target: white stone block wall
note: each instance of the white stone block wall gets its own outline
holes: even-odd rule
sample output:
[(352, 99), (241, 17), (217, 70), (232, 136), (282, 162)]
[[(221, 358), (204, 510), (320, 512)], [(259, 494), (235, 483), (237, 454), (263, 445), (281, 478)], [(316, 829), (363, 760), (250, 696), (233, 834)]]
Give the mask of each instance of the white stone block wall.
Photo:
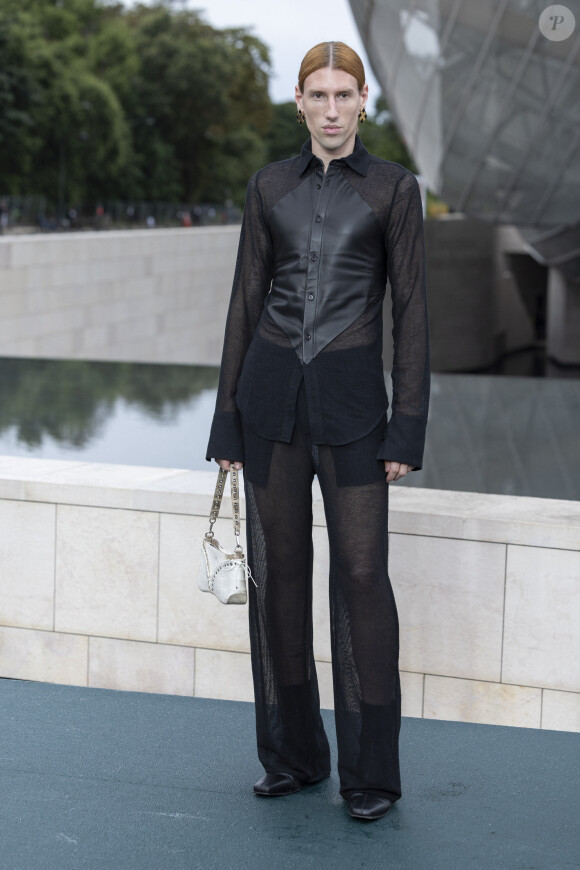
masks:
[[(219, 365), (224, 326), (233, 278), (240, 226), (213, 227), (0, 236), (0, 356)], [(434, 370), (468, 369), (491, 362), (497, 353), (498, 337), (504, 336), (506, 350), (527, 346), (534, 331), (513, 277), (505, 267), (504, 252), (527, 252), (517, 228), (510, 226), (491, 228), (473, 220), (426, 221), (431, 334), (431, 357)], [(562, 325), (561, 295), (555, 277), (549, 321), (549, 345), (556, 352)], [(384, 361), (389, 369), (392, 352), (390, 305), (384, 307)], [(568, 304), (570, 323), (576, 316)], [(574, 340), (577, 323), (568, 334)]]
[(222, 227), (75, 233), (51, 235), (10, 236), (0, 237), (0, 356), (220, 365), (225, 320), (235, 266), (240, 227)]
[[(196, 588), (200, 545), (215, 483), (215, 473), (0, 457), (0, 676), (89, 686), (252, 701), (252, 691), (246, 607), (226, 607)], [(390, 492), (390, 574), (398, 607), (401, 630), (400, 665), (404, 715), (580, 732), (580, 506), (577, 502), (420, 489), (392, 486)], [(321, 493), (314, 487), (315, 582), (314, 587), (315, 649), (323, 707), (333, 707), (327, 596), (328, 549)], [(227, 498), (217, 528), (219, 538), (232, 538)]]

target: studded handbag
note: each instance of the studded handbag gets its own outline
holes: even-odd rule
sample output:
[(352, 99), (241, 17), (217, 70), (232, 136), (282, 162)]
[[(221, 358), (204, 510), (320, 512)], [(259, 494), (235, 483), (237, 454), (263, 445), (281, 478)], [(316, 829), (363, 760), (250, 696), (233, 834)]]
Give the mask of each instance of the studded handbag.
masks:
[(201, 591), (210, 592), (223, 604), (245, 604), (247, 600), (247, 580), (248, 576), (255, 583), (250, 571), (240, 540), (240, 509), (238, 472), (232, 464), (230, 479), (234, 535), (236, 540), (234, 551), (230, 552), (221, 546), (214, 534), (213, 527), (218, 517), (228, 471), (220, 469), (209, 519), (209, 531), (204, 535), (198, 585)]

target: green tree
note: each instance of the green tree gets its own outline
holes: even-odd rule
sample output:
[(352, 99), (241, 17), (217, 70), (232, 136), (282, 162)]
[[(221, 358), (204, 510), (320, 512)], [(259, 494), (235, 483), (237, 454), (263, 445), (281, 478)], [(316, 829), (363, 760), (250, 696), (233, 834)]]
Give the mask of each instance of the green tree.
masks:
[(268, 95), (269, 58), (266, 46), (245, 29), (215, 30), (195, 12), (186, 10), (169, 0), (130, 8), (103, 0), (2, 0), (0, 7), (0, 143), (0, 192), (11, 194), (42, 194), (54, 203), (109, 198), (191, 201), (243, 201), (248, 176), (266, 160), (265, 136), (271, 121), (271, 105)]
[(410, 155), (389, 111), (385, 98), (381, 95), (376, 102), (374, 115), (369, 117), (364, 124), (359, 125), (359, 134), (366, 148), (373, 154), (384, 159), (398, 163), (416, 173), (416, 168)]
[[(136, 162), (132, 183), (141, 198), (164, 199), (179, 190), (184, 200), (222, 201), (228, 197), (242, 202), (248, 177), (263, 162), (265, 155), (264, 136), (270, 123), (271, 107), (267, 89), (270, 65), (267, 48), (245, 30), (234, 29), (219, 31), (204, 22), (198, 13), (187, 10), (174, 10), (171, 3), (161, 1), (151, 7), (139, 5), (127, 14), (134, 31), (141, 67), (133, 95), (132, 113), (136, 127), (142, 131), (142, 139), (135, 144)], [(151, 171), (153, 159), (165, 152), (167, 163), (162, 175)]]
[(273, 119), (266, 136), (267, 154), (268, 163), (285, 159), (300, 153), (302, 146), (309, 136), (308, 130), (305, 124), (300, 126), (296, 117), (297, 108), (295, 102), (285, 102), (273, 106)]
[(0, 12), (0, 49), (3, 61), (0, 82), (0, 144), (4, 156), (0, 168), (0, 188), (9, 193), (40, 193), (55, 201), (111, 194), (128, 163), (130, 154), (129, 131), (121, 104), (113, 88), (92, 72), (87, 61), (87, 45), (110, 11), (92, 0), (4, 0)]

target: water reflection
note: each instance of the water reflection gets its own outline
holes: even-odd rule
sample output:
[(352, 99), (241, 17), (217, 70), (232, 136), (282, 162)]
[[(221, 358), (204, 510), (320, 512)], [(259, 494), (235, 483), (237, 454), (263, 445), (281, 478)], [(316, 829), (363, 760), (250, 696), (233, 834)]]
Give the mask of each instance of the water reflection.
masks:
[(482, 375), (433, 374), (423, 471), (411, 473), (403, 485), (440, 489), (576, 500), (580, 499), (580, 380), (572, 378), (503, 377)]
[[(204, 460), (214, 407), (219, 371), (216, 367), (65, 361), (0, 359), (0, 454), (201, 470), (214, 468)], [(580, 378), (565, 378), (446, 374), (434, 373), (423, 470), (394, 485), (580, 500)]]
[[(182, 427), (184, 439), (188, 437), (188, 428), (198, 399), (206, 391), (213, 392), (217, 385), (219, 371), (216, 367), (18, 359), (0, 359), (0, 452), (59, 458), (63, 455), (86, 453), (87, 461), (96, 460), (94, 445), (100, 440), (108, 440), (106, 431), (116, 419), (141, 420), (140, 430), (131, 434), (150, 443), (152, 450), (145, 464), (158, 465), (172, 464), (176, 455), (164, 457), (163, 440), (156, 431), (160, 428)], [(120, 457), (125, 452), (122, 438), (117, 437)], [(111, 455), (106, 461), (132, 461)], [(143, 443), (134, 445), (136, 451), (143, 456)], [(194, 454), (194, 446), (190, 441), (188, 448), (190, 454)]]

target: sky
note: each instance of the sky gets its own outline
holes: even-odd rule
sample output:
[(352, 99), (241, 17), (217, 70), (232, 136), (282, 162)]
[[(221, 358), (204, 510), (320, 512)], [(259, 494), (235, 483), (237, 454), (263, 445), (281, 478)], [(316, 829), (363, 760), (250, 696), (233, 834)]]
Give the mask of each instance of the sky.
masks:
[(293, 100), (298, 71), (302, 58), (311, 47), (320, 42), (333, 40), (346, 42), (360, 55), (364, 64), (370, 91), (369, 98), (372, 107), (380, 93), (380, 88), (373, 75), (347, 0), (186, 0), (185, 5), (189, 8), (202, 12), (203, 18), (210, 24), (218, 28), (241, 26), (251, 27), (253, 34), (270, 47), (273, 73), (270, 83), (270, 96), (275, 103)]

